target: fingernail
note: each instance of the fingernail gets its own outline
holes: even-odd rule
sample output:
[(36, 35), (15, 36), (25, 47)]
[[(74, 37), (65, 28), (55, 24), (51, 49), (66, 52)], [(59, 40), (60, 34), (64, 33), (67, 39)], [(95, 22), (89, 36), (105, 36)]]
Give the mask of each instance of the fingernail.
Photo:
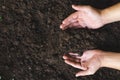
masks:
[(72, 4), (72, 6), (75, 6), (75, 4)]
[(62, 29), (62, 26), (59, 27)]
[(64, 20), (62, 23), (65, 24)]
[(63, 56), (63, 59), (67, 59), (67, 57), (65, 56)]
[(67, 63), (67, 60), (63, 61), (66, 63)]
[(75, 76), (78, 77), (77, 73)]
[(74, 7), (74, 5), (71, 6)]
[(76, 7), (78, 5), (73, 4), (72, 7)]

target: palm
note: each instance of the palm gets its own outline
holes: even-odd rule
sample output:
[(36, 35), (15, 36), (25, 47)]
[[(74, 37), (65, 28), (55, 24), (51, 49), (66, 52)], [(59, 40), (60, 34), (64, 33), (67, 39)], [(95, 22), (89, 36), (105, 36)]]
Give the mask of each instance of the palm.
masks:
[(60, 29), (64, 29), (63, 30), (71, 27), (76, 28), (86, 28), (84, 27), (95, 29), (99, 28), (104, 25), (102, 21), (101, 15), (99, 10), (97, 10), (91, 7), (85, 6), (80, 7), (80, 6), (77, 7), (73, 6), (74, 9), (78, 11), (74, 13), (67, 17), (63, 22), (60, 27), (62, 28)]
[[(81, 62), (82, 66), (88, 67), (86, 68), (88, 69), (84, 72), (86, 75), (90, 75), (95, 73), (101, 66), (100, 56), (98, 54), (99, 51), (97, 50), (92, 50), (88, 51), (84, 52), (84, 53), (81, 57)], [(81, 72), (80, 71), (80, 73), (81, 73)]]
[[(91, 8), (89, 9), (90, 8), (86, 8), (83, 12), (79, 11), (79, 14), (82, 13), (81, 20), (82, 18), (83, 23), (87, 24), (84, 26), (88, 26), (86, 27), (94, 29), (101, 27), (103, 25), (101, 17), (99, 12)], [(80, 16), (79, 15), (79, 17), (80, 17)], [(80, 20), (79, 19), (79, 21), (80, 21)]]

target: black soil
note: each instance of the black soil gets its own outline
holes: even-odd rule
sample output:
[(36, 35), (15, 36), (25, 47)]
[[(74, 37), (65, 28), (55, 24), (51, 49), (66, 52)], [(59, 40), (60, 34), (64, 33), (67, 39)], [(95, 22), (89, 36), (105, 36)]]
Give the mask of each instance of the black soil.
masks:
[(102, 68), (98, 70), (96, 74), (92, 76), (81, 77), (77, 78), (74, 76), (75, 74), (78, 70), (64, 63), (62, 56), (64, 53), (73, 52), (77, 52), (81, 55), (85, 50), (94, 49), (99, 49), (103, 50), (108, 51), (120, 52), (120, 22), (118, 22), (106, 25), (102, 28), (96, 30), (82, 29), (68, 29), (64, 31), (60, 30), (59, 26), (62, 20), (74, 11), (71, 7), (71, 4), (83, 4), (90, 5), (97, 8), (103, 9), (119, 2), (120, 2), (120, 0), (0, 0), (0, 80), (120, 80), (120, 71), (114, 70), (115, 69)]

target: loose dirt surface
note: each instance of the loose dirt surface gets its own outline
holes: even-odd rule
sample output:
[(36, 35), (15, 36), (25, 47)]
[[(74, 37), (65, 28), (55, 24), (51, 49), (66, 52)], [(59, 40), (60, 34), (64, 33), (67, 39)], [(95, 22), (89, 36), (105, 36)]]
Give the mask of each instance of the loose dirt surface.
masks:
[(62, 56), (64, 53), (73, 52), (77, 52), (81, 55), (85, 50), (94, 49), (99, 49), (103, 50), (110, 51), (120, 52), (120, 22), (118, 22), (106, 25), (102, 28), (96, 30), (82, 29), (68, 29), (64, 31), (60, 30), (59, 26), (62, 20), (74, 11), (71, 7), (71, 4), (83, 4), (90, 5), (94, 7), (102, 9), (110, 6), (119, 2), (120, 2), (120, 0), (0, 0), (0, 80), (120, 80), (120, 71), (119, 71), (113, 69), (103, 68), (99, 69), (96, 74), (92, 76), (81, 77), (77, 78), (74, 76), (77, 71), (80, 71), (64, 63)]

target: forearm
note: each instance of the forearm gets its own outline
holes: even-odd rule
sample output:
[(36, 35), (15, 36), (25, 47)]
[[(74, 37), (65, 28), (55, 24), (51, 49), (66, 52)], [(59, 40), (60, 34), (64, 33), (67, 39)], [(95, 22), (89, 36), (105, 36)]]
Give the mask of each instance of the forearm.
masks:
[(101, 13), (104, 25), (105, 24), (112, 23), (113, 22), (120, 21), (120, 3), (119, 3), (115, 5), (113, 5), (113, 6), (102, 10)]
[(120, 54), (119, 53), (107, 52), (105, 53), (103, 53), (102, 66), (103, 67), (107, 67), (116, 69), (120, 70)]

